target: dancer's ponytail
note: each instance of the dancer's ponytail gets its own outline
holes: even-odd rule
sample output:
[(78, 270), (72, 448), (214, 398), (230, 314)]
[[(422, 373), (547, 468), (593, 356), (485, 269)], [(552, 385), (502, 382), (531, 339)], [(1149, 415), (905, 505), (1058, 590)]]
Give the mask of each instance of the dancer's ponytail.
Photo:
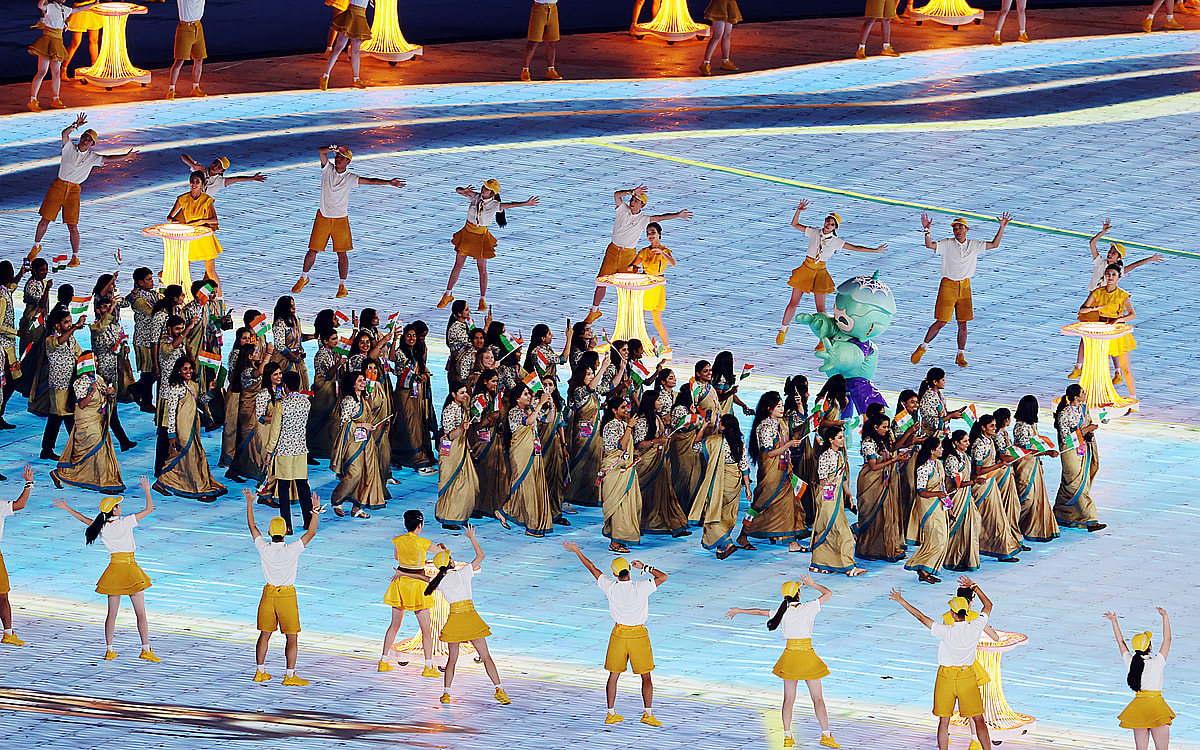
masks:
[(788, 606), (799, 601), (799, 594), (792, 596), (784, 597), (775, 614), (767, 621), (767, 629), (772, 632), (778, 628), (786, 611)]
[(1149, 653), (1149, 649), (1144, 650), (1133, 652), (1127, 679), (1127, 684), (1135, 692), (1142, 690), (1142, 676), (1144, 668), (1146, 655)]
[(424, 592), (425, 596), (431, 596), (438, 587), (444, 578), (446, 573), (451, 569), (452, 565), (448, 562), (447, 564), (438, 568), (438, 572), (432, 580), (428, 584)]
[(88, 545), (92, 544), (99, 536), (103, 527), (112, 517), (112, 511), (108, 512), (100, 512), (85, 530), (85, 540)]

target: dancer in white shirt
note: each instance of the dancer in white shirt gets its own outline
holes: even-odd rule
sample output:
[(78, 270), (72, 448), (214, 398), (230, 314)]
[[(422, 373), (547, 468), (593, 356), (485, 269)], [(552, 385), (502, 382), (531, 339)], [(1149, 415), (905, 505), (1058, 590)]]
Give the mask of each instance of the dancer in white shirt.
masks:
[(1139, 750), (1146, 750), (1152, 737), (1157, 750), (1168, 750), (1170, 726), (1176, 715), (1161, 697), (1166, 660), (1169, 654), (1172, 638), (1168, 613), (1161, 607), (1156, 610), (1162, 616), (1163, 631), (1161, 647), (1153, 657), (1148, 656), (1152, 646), (1152, 634), (1149, 630), (1134, 636), (1131, 641), (1132, 653), (1126, 645), (1114, 612), (1106, 612), (1103, 616), (1110, 621), (1124, 662), (1128, 668), (1127, 685), (1136, 693), (1135, 697), (1119, 715), (1120, 726), (1134, 731), (1135, 747)]
[(202, 19), (205, 8), (205, 0), (177, 0), (179, 20), (175, 30), (173, 53), (174, 61), (170, 71), (169, 88), (166, 98), (173, 101), (176, 96), (176, 83), (185, 62), (191, 58), (193, 65), (193, 87), (190, 95), (197, 97), (207, 96), (200, 88), (203, 62), (207, 55)]
[[(10, 584), (2, 553), (0, 553), (0, 621), (3, 625), (4, 632), (0, 642), (7, 645), (23, 646), (25, 642), (17, 637), (13, 629), (11, 607), (9, 599)], [(31, 491), (34, 485), (34, 471), (32, 466), (27, 463), (22, 472), (22, 476), (24, 480), (24, 489), (15, 501), (0, 501), (0, 541), (3, 537), (5, 519), (24, 509), (27, 504)]]

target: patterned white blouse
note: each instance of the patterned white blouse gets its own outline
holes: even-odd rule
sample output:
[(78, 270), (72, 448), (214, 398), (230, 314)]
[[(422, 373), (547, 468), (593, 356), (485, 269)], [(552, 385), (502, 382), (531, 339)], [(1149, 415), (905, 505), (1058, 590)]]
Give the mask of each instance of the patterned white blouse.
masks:
[(281, 419), (279, 436), (274, 450), (275, 456), (295, 456), (306, 455), (308, 451), (306, 436), (308, 418), (311, 407), (311, 399), (302, 393), (294, 392), (287, 394), (278, 404), (275, 419)]
[(1031, 440), (1037, 433), (1035, 425), (1017, 421), (1013, 427), (1013, 439), (1016, 445), (1023, 448), (1032, 450), (1033, 446)]
[(77, 356), (82, 352), (73, 338), (68, 338), (66, 342), (59, 344), (50, 338), (46, 338), (50, 389), (56, 390), (67, 390), (75, 373)]
[(466, 422), (463, 408), (456, 402), (452, 401), (443, 408), (441, 419), (441, 423), (443, 435), (445, 435), (456, 429), (460, 428)]
[(328, 380), (329, 373), (335, 362), (334, 353), (327, 347), (322, 344), (319, 347), (313, 361), (314, 375)]
[(614, 418), (605, 425), (602, 432), (605, 450), (617, 450), (622, 448), (621, 441), (625, 433), (626, 423), (619, 418)]
[(833, 477), (841, 471), (844, 465), (842, 452), (835, 448), (831, 447), (821, 453), (818, 459), (817, 468), (817, 476), (818, 480), (825, 480)]
[[(182, 384), (184, 385), (168, 385), (165, 390), (166, 400), (167, 432), (170, 437), (181, 438), (177, 433), (177, 414), (179, 406), (185, 398), (195, 399), (196, 395), (193, 390), (194, 385)], [(194, 430), (199, 420), (193, 422)]]
[(137, 346), (149, 347), (154, 345), (158, 340), (152, 321), (151, 311), (160, 299), (159, 292), (137, 288), (128, 296), (133, 309), (134, 325), (133, 343)]

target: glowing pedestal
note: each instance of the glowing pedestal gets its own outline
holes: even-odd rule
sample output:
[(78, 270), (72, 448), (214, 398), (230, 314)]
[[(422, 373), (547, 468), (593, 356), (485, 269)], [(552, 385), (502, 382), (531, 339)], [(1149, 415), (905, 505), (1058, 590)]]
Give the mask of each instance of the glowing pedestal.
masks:
[(375, 4), (375, 13), (371, 30), (372, 38), (360, 48), (363, 53), (388, 62), (392, 65), (402, 61), (406, 61), (423, 54), (423, 47), (412, 45), (405, 40), (398, 23), (397, 0), (377, 0)]
[(146, 86), (151, 80), (151, 72), (133, 66), (128, 57), (126, 39), (126, 23), (129, 15), (142, 15), (148, 12), (147, 7), (125, 2), (101, 2), (90, 7), (89, 11), (103, 18), (102, 43), (96, 62), (90, 67), (78, 69), (75, 74), (84, 81), (102, 86), (107, 89), (133, 82)]
[(143, 236), (162, 238), (164, 246), (164, 259), (163, 270), (160, 277), (164, 286), (175, 284), (182, 286), (186, 297), (190, 300), (191, 279), (189, 265), (189, 245), (191, 241), (212, 235), (212, 230), (206, 226), (170, 223), (166, 223), (143, 229)]
[[(441, 592), (435, 590), (431, 597), (434, 603), (431, 609), (431, 629), (434, 636), (434, 644), (433, 655), (438, 656), (446, 656), (448, 652), (448, 644), (442, 641), (438, 637), (448, 617), (449, 611), (449, 604)], [(423, 656), (423, 638), (418, 624), (417, 632), (415, 636), (401, 643), (392, 645), (392, 651), (403, 654), (414, 654)], [(462, 643), (460, 647), (460, 655), (474, 653), (474, 647), (469, 643)], [(412, 618), (415, 623), (415, 614)]]
[[(983, 699), (985, 720), (993, 739), (1011, 738), (1025, 733), (1033, 729), (1036, 721), (1034, 717), (1013, 711), (1009, 706), (1003, 694), (1001, 670), (1001, 657), (1003, 652), (1027, 643), (1028, 637), (1022, 634), (996, 630), (1001, 641), (992, 641), (986, 634), (982, 635), (977, 647), (977, 660), (990, 678), (990, 682), (981, 689)], [(951, 719), (951, 727), (960, 731), (967, 728), (969, 720), (956, 713)]]
[(1089, 409), (1096, 411), (1104, 410), (1109, 417), (1122, 416), (1138, 405), (1138, 400), (1119, 396), (1116, 392), (1109, 374), (1109, 342), (1132, 331), (1132, 326), (1126, 323), (1076, 322), (1062, 327), (1061, 331), (1065, 336), (1082, 336), (1084, 349), (1084, 363), (1080, 384)]
[(972, 7), (964, 0), (933, 0), (920, 8), (912, 8), (906, 17), (914, 19), (919, 26), (923, 20), (928, 20), (951, 26), (956, 29), (959, 25), (973, 22), (979, 25), (984, 17), (984, 11)]
[(708, 25), (695, 23), (690, 16), (686, 0), (662, 0), (659, 10), (650, 23), (636, 25), (633, 29), (638, 40), (648, 34), (666, 40), (668, 44), (692, 38), (702, 39), (711, 36), (711, 29)]
[(618, 318), (611, 340), (616, 341), (627, 341), (631, 339), (638, 339), (648, 346), (650, 339), (645, 327), (645, 313), (643, 297), (645, 290), (664, 284), (664, 277), (649, 274), (627, 273), (617, 273), (597, 278), (597, 285), (618, 288)]

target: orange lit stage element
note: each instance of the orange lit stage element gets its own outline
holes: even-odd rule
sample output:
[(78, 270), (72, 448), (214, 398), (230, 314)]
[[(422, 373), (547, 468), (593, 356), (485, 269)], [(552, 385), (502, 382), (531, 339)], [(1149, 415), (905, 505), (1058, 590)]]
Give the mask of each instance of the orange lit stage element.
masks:
[[(1013, 711), (1009, 706), (1003, 694), (1001, 670), (1001, 654), (1028, 642), (1028, 637), (1022, 634), (997, 630), (1001, 640), (995, 642), (983, 633), (977, 645), (977, 663), (983, 667), (991, 681), (981, 689), (983, 699), (985, 721), (994, 739), (1012, 739), (1033, 729), (1036, 721), (1034, 717)], [(962, 731), (967, 728), (969, 720), (955, 713), (951, 720), (952, 729)]]
[[(435, 602), (431, 610), (431, 630), (434, 634), (434, 647), (433, 652), (435, 656), (446, 656), (448, 652), (447, 644), (437, 637), (445, 624), (449, 613), (449, 604), (441, 592), (435, 590), (430, 598)], [(417, 632), (415, 636), (401, 643), (392, 645), (392, 651), (402, 654), (410, 654), (417, 655), (423, 658), (423, 638), (418, 624)], [(469, 642), (460, 644), (460, 655), (472, 654), (476, 651)], [(416, 624), (415, 615), (410, 619)], [(436, 575), (436, 568), (430, 575)]]
[(907, 17), (915, 20), (917, 25), (921, 25), (922, 21), (927, 20), (951, 26), (955, 29), (960, 25), (972, 22), (979, 25), (984, 17), (984, 11), (972, 7), (964, 0), (932, 0), (921, 8), (911, 8)]
[(83, 80), (109, 89), (133, 82), (140, 83), (143, 87), (151, 82), (151, 72), (133, 66), (128, 57), (126, 39), (126, 24), (129, 15), (145, 15), (148, 11), (145, 6), (124, 2), (102, 2), (88, 7), (89, 11), (101, 17), (103, 21), (102, 42), (96, 62), (89, 67), (78, 69), (75, 74)]
[[(650, 339), (645, 327), (644, 292), (665, 282), (664, 277), (650, 274), (628, 273), (616, 273), (597, 278), (596, 285), (618, 288), (618, 318), (611, 340), (616, 341), (627, 341), (635, 338), (648, 344)], [(608, 349), (608, 344), (603, 344), (596, 349), (602, 352)]]
[(406, 61), (423, 54), (423, 47), (413, 45), (406, 41), (400, 29), (398, 21), (397, 0), (376, 0), (375, 5), (375, 12), (371, 30), (372, 39), (362, 45), (361, 52), (394, 65), (398, 62)]
[(702, 39), (711, 36), (711, 29), (708, 25), (695, 23), (690, 16), (686, 0), (662, 0), (659, 11), (648, 24), (637, 24), (634, 28), (636, 38), (640, 40), (647, 34), (666, 40), (669, 45), (691, 38)]
[(164, 286), (178, 284), (183, 287), (186, 299), (190, 299), (191, 278), (188, 259), (190, 242), (213, 234), (212, 230), (205, 226), (174, 223), (166, 223), (143, 229), (142, 236), (162, 238), (164, 246), (164, 261), (161, 279)]
[(1138, 406), (1139, 400), (1120, 396), (1116, 392), (1109, 374), (1109, 342), (1131, 332), (1134, 328), (1127, 323), (1078, 322), (1062, 326), (1061, 331), (1065, 336), (1082, 336), (1084, 349), (1084, 363), (1080, 384), (1089, 409), (1106, 412), (1106, 418), (1122, 416)]

